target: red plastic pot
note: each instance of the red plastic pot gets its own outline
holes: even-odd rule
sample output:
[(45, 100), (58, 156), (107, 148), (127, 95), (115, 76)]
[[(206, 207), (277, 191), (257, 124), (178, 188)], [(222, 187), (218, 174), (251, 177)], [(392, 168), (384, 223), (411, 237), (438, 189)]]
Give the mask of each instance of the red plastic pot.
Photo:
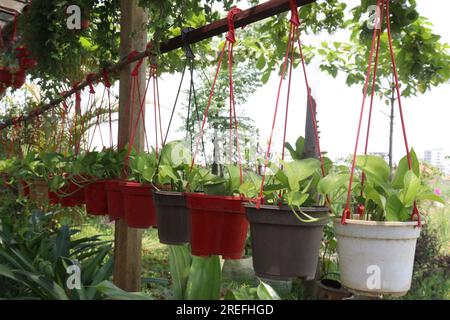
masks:
[(23, 58), (28, 57), (30, 53), (29, 53), (28, 49), (24, 46), (20, 46), (15, 49), (16, 53), (16, 57), (19, 59)]
[(60, 194), (60, 199), (59, 203), (64, 207), (70, 207), (81, 206), (85, 204), (85, 200), (83, 187), (80, 186), (76, 184), (72, 181), (69, 181), (67, 185), (57, 192)]
[(105, 180), (99, 180), (84, 186), (84, 193), (86, 208), (86, 213), (93, 215), (108, 215), (107, 195), (105, 187)]
[(48, 194), (49, 204), (52, 205), (56, 205), (60, 203), (60, 198), (58, 194), (54, 192), (49, 191)]
[(124, 210), (123, 198), (120, 183), (123, 181), (119, 180), (108, 180), (104, 182), (107, 195), (108, 214), (111, 220), (116, 220), (121, 219), (125, 217)]
[(191, 246), (193, 255), (199, 256), (222, 255), (224, 259), (239, 259), (243, 256), (248, 227), (248, 222), (245, 215), (245, 210), (242, 204), (244, 200), (240, 197), (231, 197), (215, 196), (202, 194), (186, 193), (187, 205), (191, 213)]
[(13, 74), (13, 79), (12, 86), (13, 88), (18, 89), (22, 87), (25, 83), (26, 79), (26, 75), (25, 70), (19, 70)]
[(123, 202), (126, 222), (129, 227), (136, 228), (147, 228), (157, 225), (156, 212), (153, 200), (152, 190), (152, 186), (148, 184), (143, 184), (131, 182), (121, 182), (120, 185), (123, 198)]
[(25, 198), (29, 198), (30, 196), (30, 188), (29, 184), (25, 181), (20, 181), (21, 193), (22, 193), (21, 195)]
[(8, 87), (12, 85), (12, 74), (9, 68), (1, 67), (0, 68), (0, 84), (4, 84), (5, 87)]
[(33, 58), (25, 58), (27, 57), (19, 59), (19, 65), (22, 70), (26, 70), (35, 68), (37, 65), (37, 60)]

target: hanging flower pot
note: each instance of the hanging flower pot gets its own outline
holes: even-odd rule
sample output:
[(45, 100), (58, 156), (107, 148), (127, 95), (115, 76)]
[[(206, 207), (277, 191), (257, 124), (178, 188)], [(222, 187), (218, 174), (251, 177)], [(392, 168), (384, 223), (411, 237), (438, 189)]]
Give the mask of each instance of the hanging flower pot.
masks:
[(37, 60), (33, 58), (28, 58), (27, 57), (19, 59), (19, 65), (22, 70), (27, 70), (35, 68), (37, 65)]
[(20, 47), (15, 48), (16, 58), (20, 59), (23, 58), (28, 57), (30, 54), (27, 47), (23, 46), (18, 46)]
[(84, 188), (84, 195), (86, 207), (86, 213), (93, 215), (104, 215), (108, 214), (108, 210), (107, 195), (105, 187), (105, 180), (100, 180), (87, 184)]
[(56, 192), (48, 191), (48, 197), (50, 206), (51, 205), (56, 205), (60, 203), (60, 198), (58, 194)]
[(107, 195), (108, 214), (111, 220), (112, 221), (124, 218), (125, 216), (124, 212), (123, 197), (121, 192), (121, 188), (120, 184), (121, 180), (108, 180), (104, 182)]
[(8, 87), (12, 85), (12, 74), (9, 68), (5, 67), (0, 67), (0, 84), (2, 84), (6, 87)]
[(249, 203), (245, 205), (248, 220), (250, 221), (253, 261), (255, 271), (258, 276), (270, 279), (284, 280), (299, 277), (310, 280), (315, 278), (316, 270), (324, 227), (327, 222), (328, 209), (325, 207), (310, 207), (302, 208), (302, 211), (319, 219), (318, 221), (312, 222), (302, 222), (295, 216), (289, 207), (285, 206), (280, 207), (276, 206), (261, 205), (260, 210), (256, 208), (255, 204)]
[(48, 184), (46, 181), (37, 179), (29, 183), (30, 189), (30, 198), (31, 200), (36, 202), (39, 204), (44, 204), (48, 203)]
[(123, 202), (126, 222), (129, 227), (136, 228), (148, 228), (152, 226), (156, 226), (157, 224), (155, 209), (152, 193), (152, 186), (149, 184), (143, 184), (132, 182), (121, 182), (120, 184), (123, 198)]
[(190, 220), (189, 211), (186, 205), (186, 198), (184, 194), (178, 192), (154, 191), (153, 194), (158, 224), (158, 233), (161, 244), (162, 243), (170, 245), (179, 245), (190, 242)]
[(19, 89), (25, 84), (26, 80), (26, 74), (24, 70), (18, 70), (13, 74), (13, 78), (12, 87), (15, 89)]
[(383, 222), (347, 219), (345, 225), (341, 224), (341, 220), (335, 219), (334, 224), (337, 239), (341, 280), (342, 284), (352, 292), (359, 295), (376, 296), (383, 294), (390, 294), (394, 296), (402, 296), (406, 294), (411, 285), (415, 251), (417, 238), (419, 237), (421, 229), (417, 227), (417, 222)]
[(239, 197), (205, 195), (207, 194), (186, 193), (187, 205), (191, 213), (191, 246), (193, 255), (199, 256), (222, 255), (224, 259), (239, 259), (243, 256), (248, 227), (248, 222), (245, 216), (245, 211), (242, 205), (243, 198)]
[[(60, 196), (60, 204), (64, 207), (70, 207), (81, 206), (85, 204), (85, 199), (83, 187), (77, 182), (71, 180), (67, 184), (57, 192)], [(75, 177), (74, 180), (78, 180)]]
[(30, 188), (29, 184), (25, 181), (21, 180), (18, 185), (19, 193), (20, 196), (25, 198), (29, 198), (30, 194)]

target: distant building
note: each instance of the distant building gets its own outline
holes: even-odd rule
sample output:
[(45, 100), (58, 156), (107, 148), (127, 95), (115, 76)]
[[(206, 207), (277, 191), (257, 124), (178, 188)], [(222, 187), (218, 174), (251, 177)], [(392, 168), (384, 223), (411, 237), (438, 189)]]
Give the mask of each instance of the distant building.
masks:
[(424, 156), (424, 160), (429, 163), (435, 167), (448, 174), (450, 174), (450, 162), (449, 160), (445, 158), (445, 154), (443, 149), (441, 148), (437, 148), (429, 150), (425, 150)]

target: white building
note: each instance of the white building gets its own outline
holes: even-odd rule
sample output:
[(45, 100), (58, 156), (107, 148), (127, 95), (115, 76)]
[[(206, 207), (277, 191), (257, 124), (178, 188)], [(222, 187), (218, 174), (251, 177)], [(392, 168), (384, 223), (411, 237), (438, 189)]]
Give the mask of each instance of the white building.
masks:
[(436, 149), (426, 150), (425, 149), (424, 160), (427, 162), (446, 173), (449, 174), (450, 170), (449, 160), (445, 158), (445, 154), (443, 149), (441, 148), (434, 148)]

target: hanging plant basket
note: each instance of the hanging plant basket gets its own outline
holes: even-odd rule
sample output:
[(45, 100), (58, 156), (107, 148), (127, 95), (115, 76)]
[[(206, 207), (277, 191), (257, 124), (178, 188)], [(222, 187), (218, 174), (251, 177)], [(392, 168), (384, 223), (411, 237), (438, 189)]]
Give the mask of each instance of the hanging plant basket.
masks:
[(190, 220), (189, 211), (186, 204), (186, 196), (183, 194), (178, 192), (158, 191), (154, 191), (153, 194), (158, 224), (158, 234), (161, 243), (171, 245), (179, 245), (190, 242)]
[(25, 181), (21, 180), (20, 182), (19, 180), (18, 187), (19, 195), (24, 198), (29, 198), (30, 194), (30, 188), (29, 184)]
[(48, 191), (48, 197), (50, 206), (51, 205), (56, 205), (60, 203), (60, 198), (58, 194), (56, 192)]
[(153, 188), (150, 184), (143, 184), (132, 182), (121, 182), (120, 184), (122, 195), (126, 222), (129, 227), (136, 228), (148, 228), (152, 226), (156, 226), (157, 224), (155, 209), (152, 192)]
[(372, 296), (378, 296), (382, 294), (388, 294), (399, 297), (405, 295), (410, 288), (415, 254), (416, 242), (420, 234), (421, 229), (417, 227), (417, 222), (383, 222), (346, 219), (346, 224), (342, 225), (340, 219), (335, 219), (334, 224), (338, 246), (338, 250), (341, 280), (342, 284), (352, 292), (359, 295)]
[(191, 214), (191, 247), (193, 255), (199, 256), (222, 255), (224, 259), (239, 259), (243, 256), (248, 227), (248, 222), (245, 216), (245, 211), (242, 205), (243, 198), (239, 197), (216, 196), (192, 193), (187, 193), (187, 204)]
[(2, 84), (5, 86), (3, 87), (8, 87), (12, 85), (13, 77), (10, 69), (6, 67), (0, 67), (0, 84)]
[(301, 222), (287, 206), (278, 207), (278, 206), (261, 205), (260, 209), (257, 209), (255, 205), (248, 202), (245, 206), (247, 215), (250, 225), (252, 245), (253, 261), (254, 268), (257, 275), (264, 278), (279, 280), (287, 280), (296, 277), (304, 278), (308, 280), (314, 279), (318, 262), (320, 246), (323, 233), (323, 229), (327, 222), (328, 210), (326, 207), (315, 207), (301, 208), (305, 213), (321, 219), (316, 222)]
[(48, 184), (46, 181), (37, 179), (27, 183), (30, 187), (30, 200), (34, 201), (41, 204), (48, 203)]
[(67, 185), (60, 189), (58, 193), (60, 196), (60, 204), (64, 207), (70, 207), (81, 206), (85, 204), (85, 196), (84, 191), (82, 185), (78, 183), (78, 179), (79, 178), (75, 177), (73, 182), (72, 180), (68, 181)]
[(26, 75), (25, 70), (22, 69), (17, 71), (13, 74), (13, 78), (12, 87), (15, 89), (19, 89), (25, 84), (26, 80)]
[(105, 180), (99, 180), (92, 183), (88, 184), (84, 187), (84, 193), (86, 208), (86, 213), (93, 215), (107, 215), (108, 213), (107, 195), (105, 185)]
[(113, 221), (121, 219), (125, 217), (124, 211), (123, 198), (120, 184), (123, 180), (108, 180), (104, 182), (107, 195), (108, 214), (112, 222)]

